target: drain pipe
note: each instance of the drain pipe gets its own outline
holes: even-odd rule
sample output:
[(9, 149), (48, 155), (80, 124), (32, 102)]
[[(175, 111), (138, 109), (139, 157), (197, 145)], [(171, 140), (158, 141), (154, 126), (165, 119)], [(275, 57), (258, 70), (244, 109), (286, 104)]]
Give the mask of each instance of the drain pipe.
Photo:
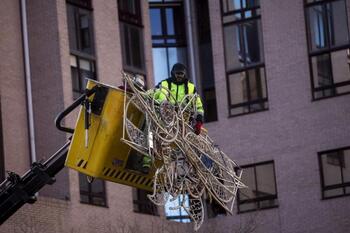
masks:
[(191, 1), (189, 0), (185, 0), (185, 5), (184, 3), (185, 11), (185, 16), (187, 24), (186, 27), (187, 31), (189, 58), (190, 61), (189, 61), (191, 69), (190, 71), (191, 73), (192, 81), (196, 87), (197, 91), (199, 91), (199, 87), (197, 87), (196, 67), (195, 64), (195, 58), (194, 56), (195, 52), (193, 40), (193, 34), (192, 36), (193, 30), (193, 24), (191, 16)]
[(27, 110), (29, 129), (30, 148), (31, 162), (32, 163), (37, 161), (36, 156), (35, 144), (34, 123), (34, 119), (32, 99), (31, 75), (30, 67), (29, 52), (28, 38), (27, 15), (26, 0), (20, 0), (21, 14), (21, 24), (23, 43), (23, 50), (25, 70), (26, 93)]

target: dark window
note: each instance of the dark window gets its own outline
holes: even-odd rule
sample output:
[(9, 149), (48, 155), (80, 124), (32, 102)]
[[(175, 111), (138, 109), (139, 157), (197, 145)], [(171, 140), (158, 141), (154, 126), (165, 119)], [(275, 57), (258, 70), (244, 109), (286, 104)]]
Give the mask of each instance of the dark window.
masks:
[(83, 8), (90, 9), (91, 11), (92, 7), (91, 0), (67, 0), (67, 3)]
[(79, 177), (80, 197), (80, 202), (82, 203), (95, 205), (100, 206), (107, 207), (107, 201), (105, 189), (105, 183), (103, 180), (95, 179), (92, 183), (88, 182), (87, 176), (83, 174), (79, 173)]
[(75, 99), (80, 96), (84, 92), (86, 85), (86, 78), (92, 79), (96, 80), (96, 66), (93, 35), (93, 30), (91, 1), (87, 0), (67, 0), (67, 15), (69, 35), (69, 41), (71, 58), (70, 60), (72, 81), (73, 97)]
[(135, 24), (142, 27), (142, 22), (141, 11), (140, 0), (118, 0), (119, 17), (120, 21), (126, 22), (130, 24)]
[(132, 73), (136, 73), (145, 74), (144, 46), (142, 18), (141, 17), (141, 11), (140, 0), (118, 0), (121, 39), (123, 59), (123, 68), (127, 71)]
[(277, 193), (277, 189), (276, 184), (274, 162), (272, 161), (265, 162), (251, 165), (242, 166), (243, 172), (242, 179), (243, 183), (249, 187), (247, 189), (239, 189), (237, 199), (238, 213), (240, 213), (257, 210), (271, 208), (278, 206)]
[(199, 62), (201, 91), (203, 102), (206, 122), (217, 121), (217, 110), (216, 95), (214, 75), (213, 64), (212, 48), (211, 41), (211, 34), (209, 13), (208, 2), (207, 0), (197, 0), (195, 1), (197, 28), (198, 34), (197, 38), (198, 42)]
[(206, 207), (208, 218), (214, 218), (220, 215), (226, 215), (227, 213), (225, 209), (213, 199), (211, 202), (207, 198), (206, 203), (207, 209)]
[(344, 148), (327, 151), (321, 152), (318, 153), (319, 157), (320, 170), (321, 180), (322, 198), (324, 199), (342, 196), (350, 195), (350, 147), (346, 147), (348, 148)]
[(184, 16), (184, 9), (182, 1), (158, 1), (156, 2), (150, 1), (150, 18), (152, 38), (152, 44), (154, 75), (155, 83), (157, 84), (162, 80), (170, 76), (170, 72), (171, 68), (175, 63), (180, 62), (187, 65), (186, 38)]
[(309, 53), (312, 79), (311, 79), (313, 94), (313, 99), (319, 99), (350, 93), (350, 69), (349, 64), (350, 47), (346, 1), (342, 0), (312, 1), (308, 0), (305, 3), (305, 12), (307, 28), (307, 32)]
[(96, 79), (95, 63), (94, 59), (89, 59), (74, 55), (71, 55), (71, 60), (70, 58), (71, 64), (71, 69), (72, 81), (73, 95), (74, 99), (78, 98), (82, 93), (83, 95), (86, 86), (86, 82), (87, 78), (90, 79)]
[[(94, 54), (94, 42), (93, 38), (92, 15), (92, 10), (91, 10), (77, 6), (78, 5), (67, 4), (67, 16), (68, 24), (69, 38), (70, 52), (79, 52), (86, 53), (92, 55)], [(69, 3), (71, 2), (66, 2)]]
[(267, 87), (266, 83), (264, 59), (263, 48), (262, 31), (259, 1), (247, 0), (230, 1), (222, 0), (222, 15), (225, 55), (227, 84), (228, 93), (229, 115), (234, 116), (254, 112), (265, 110), (268, 108)]
[(4, 158), (3, 141), (3, 136), (2, 131), (3, 133), (2, 126), (2, 121), (1, 104), (1, 100), (0, 102), (0, 184), (5, 178), (5, 172), (4, 167), (5, 167), (4, 162)]
[(133, 191), (133, 200), (134, 212), (146, 214), (155, 215), (159, 215), (158, 212), (157, 206), (152, 203), (148, 198), (147, 195), (152, 193), (143, 190), (134, 188)]

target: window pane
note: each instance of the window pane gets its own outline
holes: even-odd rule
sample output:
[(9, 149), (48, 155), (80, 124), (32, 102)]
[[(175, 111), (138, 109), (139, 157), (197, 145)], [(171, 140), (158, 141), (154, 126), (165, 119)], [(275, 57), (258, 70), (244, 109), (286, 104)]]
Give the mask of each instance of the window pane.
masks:
[(78, 73), (78, 69), (73, 67), (71, 67), (72, 84), (73, 91), (78, 91), (78, 92), (80, 91), (79, 78)]
[(225, 26), (224, 29), (224, 39), (225, 45), (224, 43), (226, 62), (226, 70), (232, 70), (238, 68), (245, 66), (244, 65), (243, 49), (240, 40), (240, 32), (239, 25), (233, 25), (229, 26)]
[(263, 209), (264, 208), (273, 207), (271, 206), (276, 206), (278, 205), (277, 200), (278, 199), (271, 199), (273, 200), (268, 200), (260, 201), (259, 204), (259, 208)]
[(244, 58), (247, 64), (251, 64), (258, 63), (263, 61), (263, 51), (261, 27), (261, 20), (256, 20), (252, 21), (249, 21), (243, 24), (243, 38), (242, 38), (244, 46), (244, 53), (245, 51)]
[(81, 39), (81, 45), (83, 50), (91, 47), (90, 35), (89, 26), (89, 15), (85, 14), (81, 14), (83, 15), (80, 15), (80, 21)]
[(152, 49), (153, 55), (153, 60), (154, 76), (155, 84), (158, 84), (160, 81), (169, 76), (169, 71), (167, 61), (167, 49), (165, 48), (154, 48)]
[(226, 0), (222, 0), (223, 9), (224, 13), (228, 12), (229, 11), (239, 10), (243, 8), (249, 8), (257, 6), (259, 6), (259, 0)]
[(336, 189), (328, 190), (324, 191), (324, 196), (325, 198), (330, 197), (342, 195), (344, 194), (344, 190), (343, 188), (340, 188)]
[(70, 57), (70, 63), (71, 67), (77, 67), (77, 60), (76, 56), (72, 55)]
[(132, 47), (131, 45), (132, 61), (132, 66), (137, 67), (135, 68), (143, 69), (143, 55), (142, 50), (143, 52), (141, 37), (141, 33), (140, 29), (134, 27), (130, 27), (130, 36)]
[(86, 175), (85, 175), (81, 173), (79, 173), (79, 185), (80, 191), (87, 192), (89, 192), (89, 183), (88, 183)]
[[(180, 203), (184, 202), (184, 206), (185, 204), (186, 208), (189, 208), (189, 199), (188, 195), (179, 195), (175, 200), (171, 201), (170, 200), (172, 200), (172, 196), (169, 197), (169, 200), (165, 205), (165, 214), (167, 218), (174, 220), (178, 219), (179, 222), (189, 222), (189, 220), (185, 219), (181, 219), (185, 217), (187, 218), (188, 216), (188, 214), (183, 207), (179, 208), (175, 208), (181, 205)], [(185, 198), (184, 200), (182, 199)]]
[(95, 194), (104, 195), (105, 191), (104, 182), (103, 180), (96, 179), (90, 184), (91, 186), (91, 192)]
[(264, 68), (258, 68), (256, 69), (252, 69), (248, 71), (249, 75), (249, 80), (250, 96), (250, 100), (252, 101), (261, 99), (267, 97), (266, 86), (264, 72)]
[[(179, 62), (185, 65), (186, 67), (187, 61), (187, 55), (186, 48), (182, 47), (177, 47), (175, 48), (168, 48), (168, 53), (169, 59), (168, 64), (169, 62), (169, 70), (171, 70), (171, 67), (175, 64)], [(187, 76), (189, 75), (188, 73)]]
[(88, 60), (80, 59), (79, 60), (80, 69), (84, 70), (89, 71), (91, 70), (90, 63)]
[(350, 80), (350, 66), (349, 64), (347, 50), (343, 50), (339, 51), (333, 52), (331, 54), (332, 67), (334, 80), (334, 83), (338, 83), (348, 81)]
[(347, 21), (346, 10), (345, 1), (335, 1), (328, 4), (327, 5), (329, 29), (330, 40), (332, 46), (338, 46), (342, 45), (347, 44), (349, 43)]
[(88, 195), (80, 194), (80, 201), (84, 203), (89, 203), (89, 196)]
[(92, 204), (96, 205), (105, 206), (106, 206), (106, 203), (104, 198), (100, 197), (92, 197)]
[(257, 196), (260, 197), (271, 195), (275, 195), (276, 193), (275, 180), (274, 169), (274, 165), (275, 164), (271, 163), (269, 164), (256, 166), (257, 187), (258, 189)]
[(255, 210), (258, 209), (258, 202), (254, 202), (252, 203), (248, 203), (240, 204), (239, 207), (239, 211), (242, 212), (251, 210)]
[(248, 100), (247, 90), (249, 89), (247, 88), (248, 82), (248, 78), (246, 72), (239, 72), (241, 73), (232, 74), (228, 76), (229, 88), (231, 101), (231, 105), (247, 102)]
[(338, 166), (331, 164), (327, 163), (327, 154), (323, 154), (325, 155), (322, 155), (322, 161), (324, 180), (324, 185), (327, 186), (331, 185), (340, 184), (342, 183), (341, 174), (341, 168)]
[(249, 106), (244, 106), (242, 107), (237, 107), (230, 109), (230, 115), (233, 116), (245, 113), (248, 113), (249, 111)]
[(237, 69), (246, 65), (250, 65), (258, 63), (263, 62), (263, 48), (262, 44), (261, 21), (259, 20), (253, 20), (255, 21), (250, 21), (240, 24), (228, 26), (224, 27), (225, 46), (226, 64), (227, 70)]
[(245, 168), (243, 169), (242, 178), (242, 182), (249, 187), (244, 189), (239, 189), (239, 195), (240, 201), (252, 199), (257, 197), (256, 194), (257, 192), (255, 182), (255, 178), (254, 167), (248, 167), (250, 168)]
[(173, 9), (171, 8), (167, 8), (166, 10), (166, 14), (167, 30), (167, 35), (173, 35), (175, 34), (174, 25), (174, 18)]
[(328, 86), (333, 84), (333, 81), (331, 69), (331, 63), (329, 54), (325, 54), (321, 55), (312, 57), (312, 65), (314, 82), (314, 86), (315, 88), (319, 87)]
[(161, 17), (161, 13), (160, 9), (151, 8), (150, 10), (151, 28), (152, 36), (157, 35), (161, 35), (163, 34), (162, 30)]
[(324, 48), (328, 46), (326, 27), (326, 13), (324, 10), (324, 6), (322, 5), (314, 5), (316, 6), (309, 7), (307, 11), (307, 17), (309, 31), (311, 50), (314, 51), (318, 49)]
[(75, 14), (75, 7), (69, 4), (67, 4), (67, 16), (68, 28), (69, 42), (70, 50), (77, 50), (77, 38), (76, 31)]
[(137, 13), (135, 0), (119, 0), (118, 3), (119, 9), (121, 10), (135, 15)]
[(344, 183), (349, 182), (350, 182), (350, 149), (346, 149), (348, 150), (344, 150), (343, 153), (344, 162), (343, 167), (343, 173)]

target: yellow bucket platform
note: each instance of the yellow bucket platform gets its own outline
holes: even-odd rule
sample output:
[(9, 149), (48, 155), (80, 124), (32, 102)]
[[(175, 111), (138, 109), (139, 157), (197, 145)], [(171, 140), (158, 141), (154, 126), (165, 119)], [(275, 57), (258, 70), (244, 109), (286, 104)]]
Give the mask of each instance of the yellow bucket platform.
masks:
[[(84, 126), (85, 118), (84, 114), (85, 106), (81, 107), (69, 150), (65, 164), (66, 166), (89, 176), (130, 186), (149, 191), (153, 191), (153, 183), (154, 169), (151, 169), (150, 173), (146, 175), (137, 170), (141, 168), (142, 156), (137, 153), (124, 143), (121, 140), (123, 134), (124, 90), (105, 85), (93, 80), (88, 80), (87, 87), (89, 90), (98, 84), (97, 90), (93, 95), (89, 97), (91, 104), (90, 125), (88, 131), (88, 140), (86, 145), (86, 134)], [(135, 107), (127, 112), (133, 115), (130, 119), (133, 119), (134, 125), (141, 125), (144, 117), (145, 116)]]

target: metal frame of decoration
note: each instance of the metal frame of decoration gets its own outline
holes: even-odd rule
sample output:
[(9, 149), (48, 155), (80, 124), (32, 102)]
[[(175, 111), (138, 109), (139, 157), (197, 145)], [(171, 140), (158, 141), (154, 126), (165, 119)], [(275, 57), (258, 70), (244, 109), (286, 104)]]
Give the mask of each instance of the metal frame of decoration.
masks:
[[(195, 114), (195, 102), (198, 94), (187, 95), (180, 103), (171, 104), (171, 98), (175, 99), (167, 88), (162, 87), (161, 91), (167, 96), (167, 100), (160, 103), (154, 98), (155, 90), (145, 91), (136, 76), (122, 72), (122, 76), (125, 82), (123, 133), (122, 141), (145, 156), (150, 156), (155, 168), (153, 194), (147, 196), (156, 205), (164, 206), (171, 195), (173, 201), (180, 195), (189, 194), (189, 206), (185, 206), (185, 200), (173, 209), (177, 209), (183, 207), (194, 223), (194, 230), (198, 231), (204, 220), (203, 196), (213, 199), (227, 211), (232, 214), (233, 207), (238, 188), (247, 188), (241, 181), (242, 169), (233, 161), (216, 146), (206, 133), (196, 135), (193, 131), (190, 120)], [(130, 106), (134, 106), (145, 114), (145, 126), (143, 130), (132, 123), (129, 113)], [(159, 159), (161, 163), (154, 163)]]

